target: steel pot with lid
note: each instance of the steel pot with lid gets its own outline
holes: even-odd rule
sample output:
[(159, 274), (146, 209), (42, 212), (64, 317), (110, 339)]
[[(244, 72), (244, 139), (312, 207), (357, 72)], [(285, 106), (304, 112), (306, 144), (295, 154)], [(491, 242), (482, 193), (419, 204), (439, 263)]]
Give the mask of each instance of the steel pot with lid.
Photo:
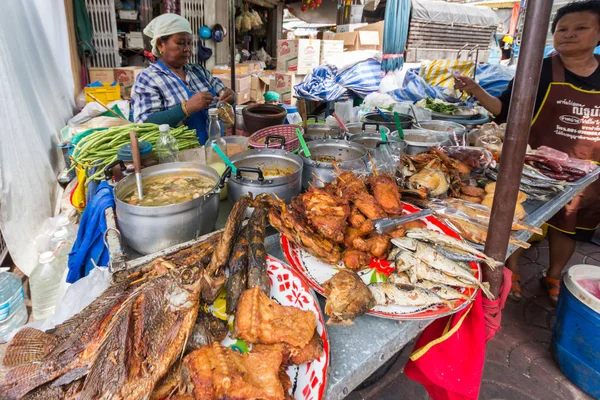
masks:
[(228, 177), (227, 185), (228, 195), (234, 203), (242, 196), (251, 192), (255, 197), (262, 193), (268, 193), (276, 195), (287, 202), (300, 193), (302, 186), (302, 177), (303, 161), (301, 157), (283, 150), (265, 148), (249, 150), (235, 154), (230, 158), (237, 169), (237, 174), (233, 174), (229, 166), (221, 180), (221, 186)]
[(304, 137), (306, 141), (310, 141), (328, 139), (344, 139), (344, 134), (343, 130), (339, 127), (334, 127), (323, 124), (319, 124), (317, 116), (312, 115), (307, 117), (307, 120), (314, 119), (314, 124), (308, 124), (306, 132), (304, 133)]
[[(389, 112), (382, 112), (389, 118), (389, 122), (382, 116), (376, 112), (366, 114), (363, 118), (364, 122), (373, 123), (377, 123), (381, 126), (388, 128), (390, 131), (397, 130), (395, 122), (395, 118), (393, 113)], [(402, 128), (403, 129), (410, 129), (413, 124), (415, 123), (415, 119), (411, 116), (406, 114), (398, 114)]]
[[(444, 145), (451, 145), (447, 135), (441, 132), (430, 131), (419, 129), (411, 129), (409, 130), (404, 130), (404, 141), (407, 145), (405, 151), (407, 155), (415, 155), (429, 151), (429, 147)], [(394, 133), (398, 133), (393, 131), (392, 136)]]
[[(362, 134), (360, 135), (356, 135), (352, 136), (349, 140), (351, 142), (360, 144), (364, 146), (369, 152), (373, 153), (377, 147), (379, 143), (384, 143), (380, 134)], [(388, 135), (387, 137), (387, 141), (397, 143), (402, 141), (396, 136)]]
[(302, 148), (298, 151), (304, 162), (304, 166), (302, 176), (302, 186), (306, 189), (310, 188), (309, 182), (317, 186), (323, 186), (323, 182), (330, 182), (334, 180), (336, 176), (333, 161), (335, 161), (338, 167), (342, 170), (361, 172), (367, 172), (366, 162), (368, 153), (366, 148), (362, 145), (344, 140), (331, 139), (308, 142), (307, 146), (311, 154), (310, 158), (306, 157)]
[(458, 123), (449, 121), (435, 120), (428, 120), (424, 121), (421, 121), (417, 124), (415, 124), (415, 128), (430, 131), (439, 132), (447, 136), (451, 144), (457, 146), (462, 146), (466, 145), (466, 141), (467, 129), (462, 125)]
[(350, 140), (353, 136), (357, 135), (370, 134), (380, 134), (380, 129), (384, 129), (384, 133), (389, 136), (390, 134), (390, 129), (378, 123), (374, 122), (360, 122), (356, 123), (345, 124), (349, 131), (345, 133), (348, 140)]
[(206, 193), (197, 198), (181, 203), (162, 206), (140, 206), (129, 204), (123, 200), (136, 189), (135, 174), (129, 175), (117, 183), (114, 189), (117, 221), (119, 229), (127, 245), (137, 252), (143, 254), (149, 254), (193, 239), (213, 231), (215, 227), (219, 209), (219, 174), (211, 167), (194, 162), (177, 162), (158, 165), (142, 169), (142, 180), (170, 175), (179, 176), (197, 176), (209, 179), (214, 182), (214, 186)]

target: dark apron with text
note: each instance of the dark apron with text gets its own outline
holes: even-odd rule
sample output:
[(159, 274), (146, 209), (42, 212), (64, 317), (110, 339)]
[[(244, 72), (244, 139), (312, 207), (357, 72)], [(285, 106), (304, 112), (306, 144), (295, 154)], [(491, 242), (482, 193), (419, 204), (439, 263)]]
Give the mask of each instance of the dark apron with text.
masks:
[[(185, 122), (189, 129), (196, 129), (196, 135), (201, 145), (204, 145), (208, 137), (208, 130), (207, 126), (208, 120), (208, 109), (203, 109), (190, 115)], [(156, 62), (165, 70), (172, 75), (185, 90), (188, 96), (188, 100), (196, 93), (191, 91), (186, 83), (185, 83), (165, 65), (160, 61)], [(214, 96), (218, 96), (216, 92), (205, 77), (200, 75), (200, 79), (204, 80), (205, 85), (209, 88), (209, 92)]]
[[(529, 138), (529, 143), (533, 149), (545, 145), (567, 153), (570, 157), (597, 162), (600, 158), (600, 91), (593, 91), (583, 90), (565, 82), (565, 69), (559, 56), (553, 56), (552, 61), (553, 81), (550, 85), (543, 101), (533, 121)], [(551, 226), (566, 233), (575, 233), (576, 229), (592, 230), (597, 228), (600, 223), (600, 181), (596, 181), (586, 188), (552, 218), (547, 222)]]

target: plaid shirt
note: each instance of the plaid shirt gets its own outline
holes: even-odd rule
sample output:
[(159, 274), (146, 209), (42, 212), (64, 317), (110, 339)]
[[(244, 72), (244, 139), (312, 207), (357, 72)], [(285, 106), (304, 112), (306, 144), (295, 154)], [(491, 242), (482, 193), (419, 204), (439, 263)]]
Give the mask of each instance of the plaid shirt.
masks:
[[(151, 114), (170, 109), (189, 99), (187, 92), (173, 75), (161, 67), (157, 64), (152, 64), (140, 73), (137, 77), (131, 93), (131, 100), (133, 111), (134, 122), (144, 122)], [(208, 82), (217, 93), (225, 88), (224, 84), (203, 67), (197, 64), (185, 64), (184, 69), (186, 78), (184, 82), (192, 92), (208, 92), (212, 88), (206, 85)]]

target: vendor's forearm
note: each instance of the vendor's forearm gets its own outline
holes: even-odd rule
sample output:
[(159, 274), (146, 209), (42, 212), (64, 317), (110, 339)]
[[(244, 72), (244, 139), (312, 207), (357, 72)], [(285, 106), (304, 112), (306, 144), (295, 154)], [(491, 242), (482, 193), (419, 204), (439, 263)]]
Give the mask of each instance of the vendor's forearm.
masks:
[(496, 97), (492, 96), (488, 93), (482, 88), (477, 88), (479, 89), (473, 91), (472, 95), (479, 101), (480, 105), (484, 107), (488, 111), (492, 114), (496, 116), (500, 114), (502, 110), (502, 102)]
[(158, 112), (152, 114), (147, 118), (145, 122), (150, 123), (159, 124), (167, 124), (172, 127), (176, 127), (186, 116), (181, 106), (178, 105), (170, 109)]

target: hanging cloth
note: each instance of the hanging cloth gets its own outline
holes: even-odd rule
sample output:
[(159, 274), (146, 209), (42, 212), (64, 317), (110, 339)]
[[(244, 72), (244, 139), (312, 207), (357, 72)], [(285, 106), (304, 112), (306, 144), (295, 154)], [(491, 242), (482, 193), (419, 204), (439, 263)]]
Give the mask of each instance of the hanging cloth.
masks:
[[(190, 115), (187, 120), (186, 124), (188, 128), (196, 130), (196, 135), (201, 145), (204, 145), (208, 137), (208, 131), (207, 127), (208, 119), (208, 109), (204, 109)], [(188, 96), (188, 99), (192, 97), (195, 93), (189, 89), (188, 85), (184, 82), (163, 63), (159, 60), (157, 64), (174, 77), (179, 84), (184, 88)], [(209, 92), (215, 97), (218, 95), (212, 86), (204, 76), (200, 75), (200, 79), (204, 81), (205, 86), (209, 88)]]
[(92, 43), (93, 29), (90, 17), (84, 0), (73, 0), (74, 17), (76, 38), (77, 40), (78, 52), (81, 57), (87, 56), (91, 56), (95, 54), (95, 49)]

